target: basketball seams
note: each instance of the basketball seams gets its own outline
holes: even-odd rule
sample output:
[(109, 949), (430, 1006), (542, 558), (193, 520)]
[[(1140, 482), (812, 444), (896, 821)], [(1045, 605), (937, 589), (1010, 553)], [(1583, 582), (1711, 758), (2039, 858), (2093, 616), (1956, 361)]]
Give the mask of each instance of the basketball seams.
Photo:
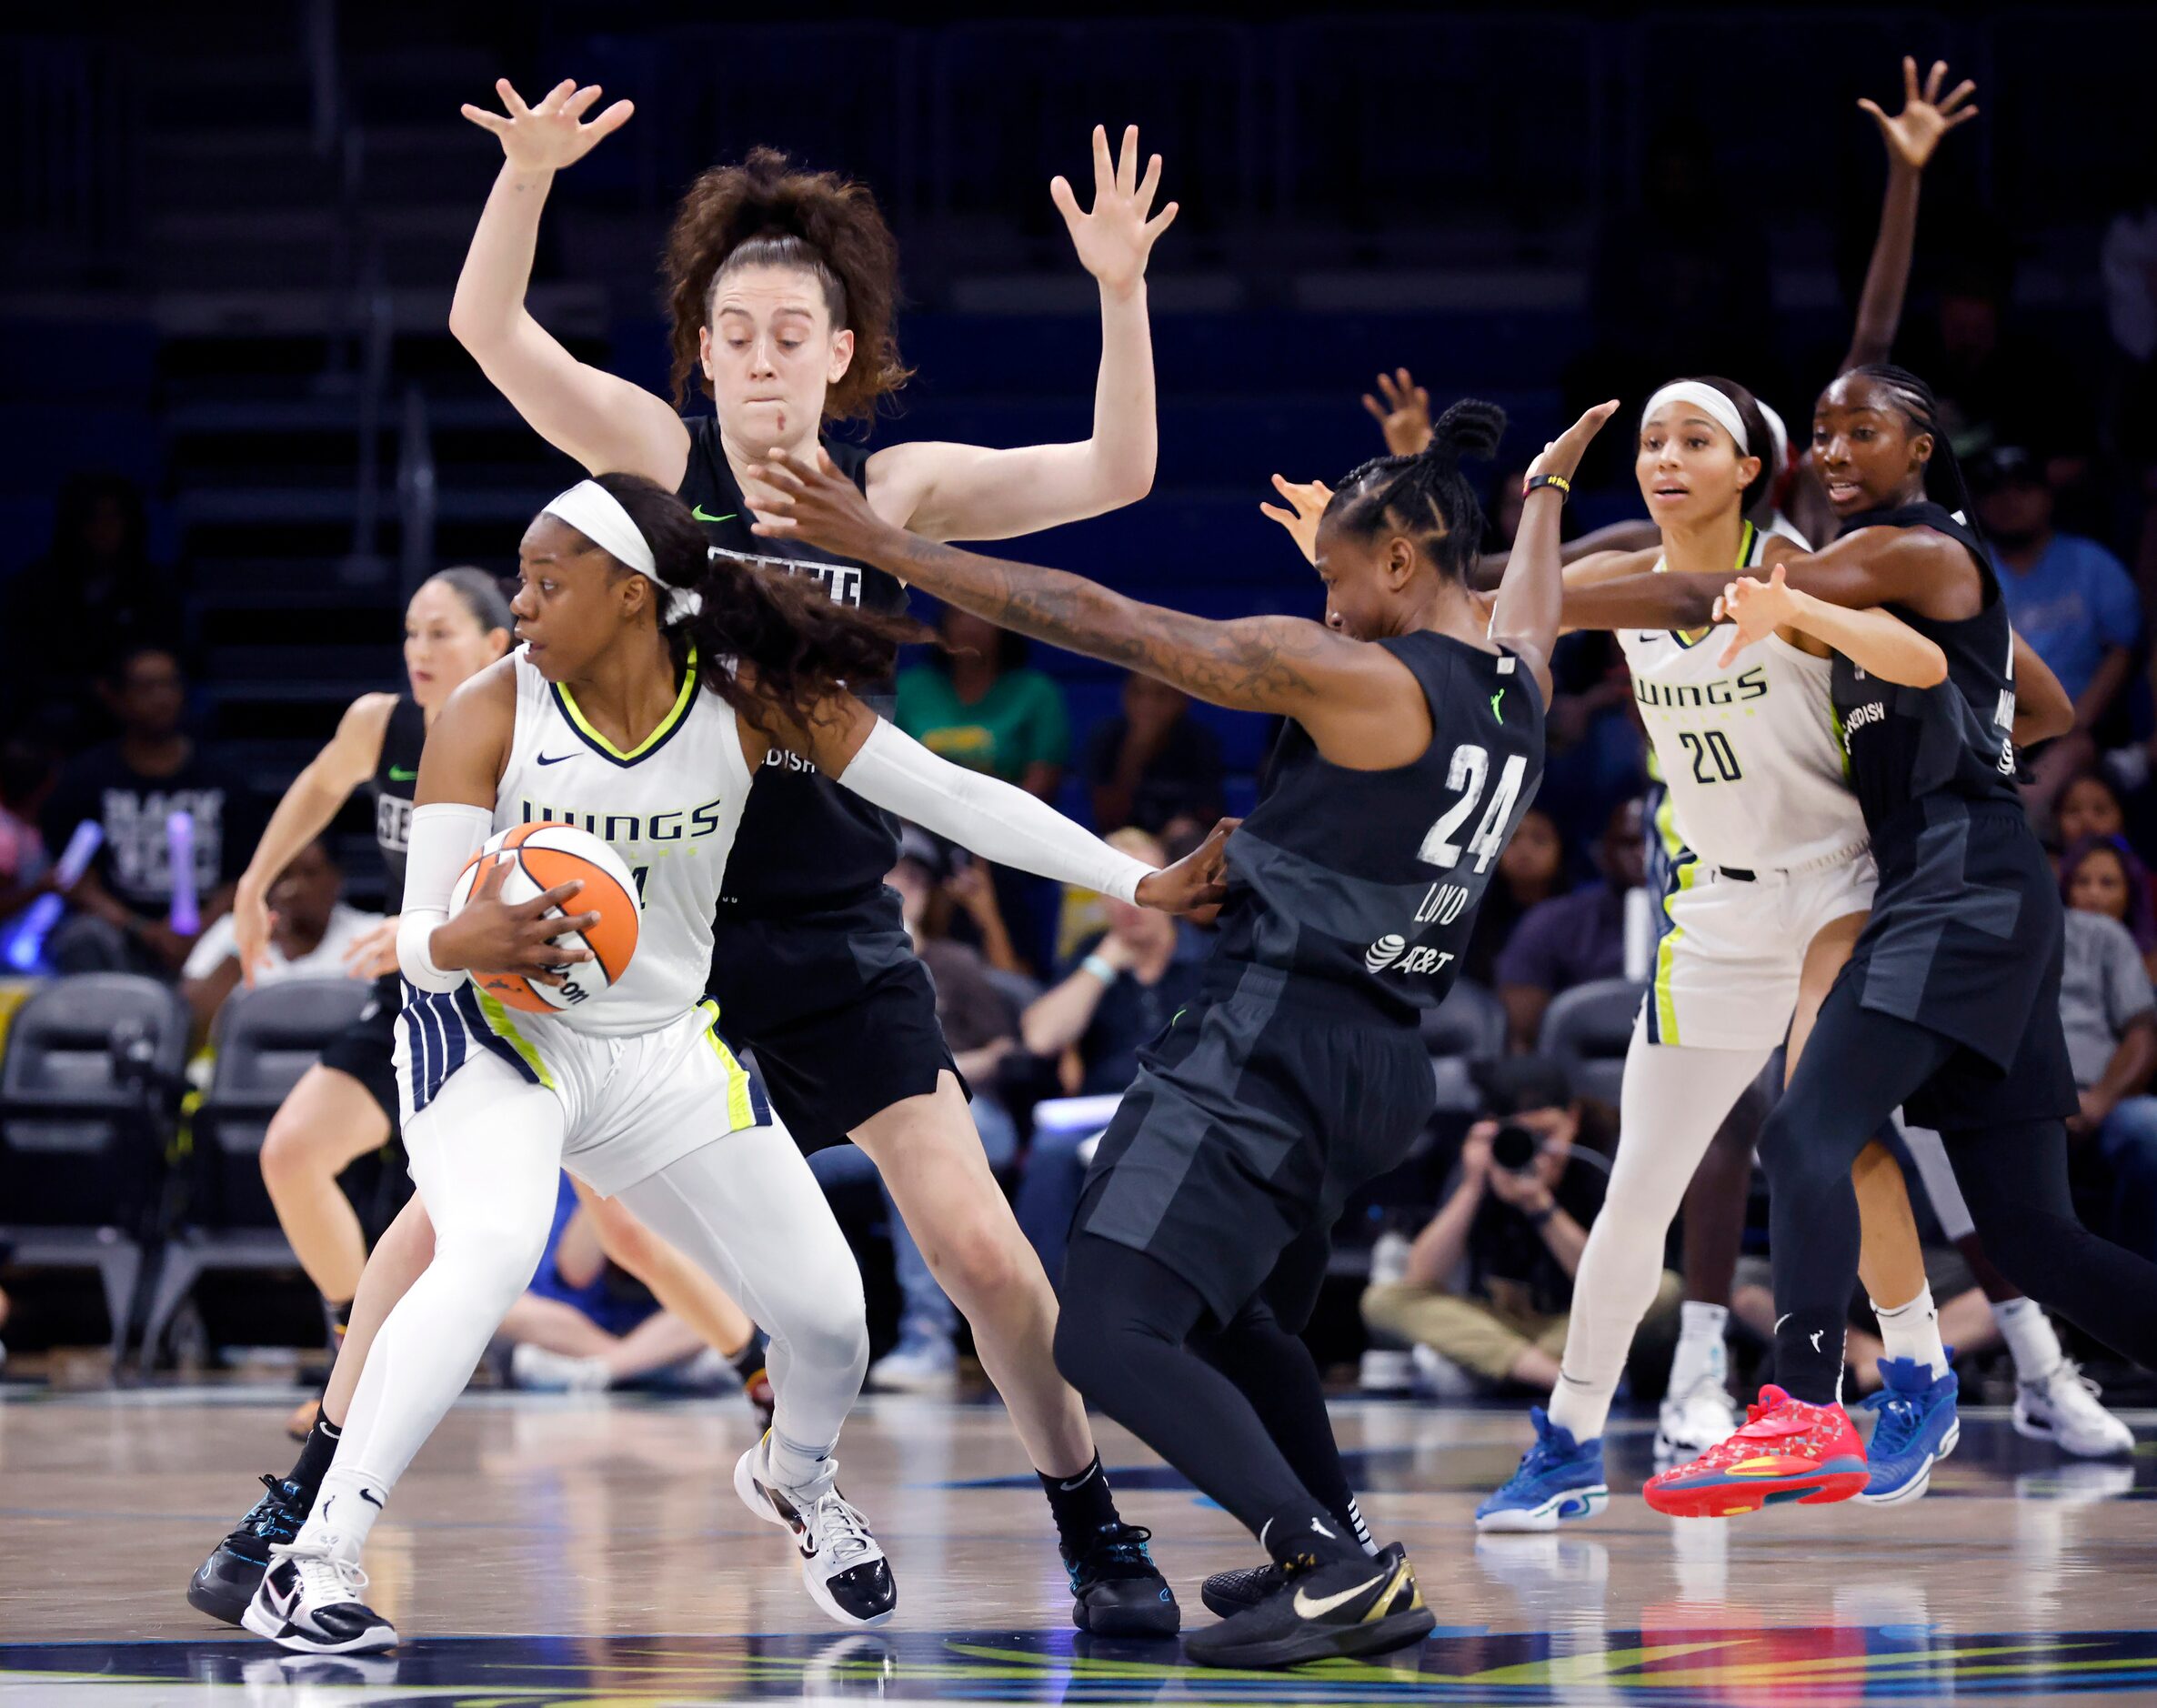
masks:
[[(576, 899), (578, 911), (597, 910), (604, 919), (619, 917), (626, 911), (633, 919), (638, 914), (634, 898), (612, 875), (597, 863), (566, 849), (527, 849), (520, 845), (515, 852), (521, 871), (542, 892), (556, 886), (546, 881), (532, 863), (532, 855), (552, 853), (577, 865), (586, 888)], [(611, 965), (597, 936), (589, 933), (570, 933), (591, 950), (595, 961), (611, 986), (626, 970), (627, 956), (620, 968)], [(633, 955), (637, 931), (637, 925), (629, 927), (629, 947)], [(612, 891), (611, 896), (597, 893), (602, 889)], [(554, 917), (566, 917), (557, 908)], [(555, 882), (570, 881), (565, 878)]]

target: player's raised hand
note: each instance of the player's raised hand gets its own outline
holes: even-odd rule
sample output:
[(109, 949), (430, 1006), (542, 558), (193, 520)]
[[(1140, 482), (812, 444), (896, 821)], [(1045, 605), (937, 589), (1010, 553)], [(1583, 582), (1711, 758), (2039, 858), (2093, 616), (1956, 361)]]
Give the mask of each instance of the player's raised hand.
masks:
[(763, 461), (746, 469), (747, 477), (770, 490), (751, 532), (767, 537), (795, 537), (843, 556), (869, 560), (879, 543), (887, 543), (897, 530), (872, 512), (861, 489), (838, 469), (820, 445), (813, 464), (776, 447)]
[(1316, 537), (1323, 512), (1334, 493), (1324, 482), (1292, 483), (1278, 473), (1272, 477), (1272, 484), (1292, 507), (1288, 509), (1261, 501), (1260, 512), (1287, 529), (1308, 563), (1316, 564)]
[(1167, 868), (1149, 874), (1137, 885), (1136, 899), (1141, 907), (1171, 913), (1183, 913), (1219, 902), (1225, 897), (1227, 875), (1226, 842), (1241, 823), (1240, 819), (1222, 818), (1196, 849)]
[(584, 889), (581, 879), (558, 885), (524, 902), (506, 903), (500, 895), (512, 860), (498, 858), (488, 862), (466, 905), (433, 932), (427, 952), (438, 969), (486, 974), (516, 974), (537, 982), (558, 986), (565, 982), (562, 969), (595, 958), (588, 949), (555, 942), (557, 937), (589, 929), (600, 921), (597, 911), (566, 915), (556, 913)]
[(1432, 430), (1428, 389), (1414, 383), (1409, 369), (1401, 366), (1391, 377), (1380, 372), (1375, 378), (1380, 397), (1366, 393), (1362, 398), (1363, 407), (1379, 423), (1390, 454), (1400, 456), (1417, 456), (1429, 445)]
[(1162, 160), (1158, 154), (1149, 159), (1142, 180), (1139, 174), (1139, 128), (1133, 124), (1124, 133), (1119, 158), (1112, 162), (1106, 127), (1096, 126), (1092, 137), (1095, 185), (1093, 208), (1082, 211), (1069, 180), (1059, 175), (1050, 181), (1050, 197), (1065, 220), (1080, 261), (1106, 289), (1119, 295), (1129, 295), (1142, 279), (1152, 245), (1175, 219), (1179, 206), (1174, 200), (1149, 217), (1162, 174)]
[(1735, 663), (1742, 651), (1790, 622), (1795, 614), (1793, 599), (1787, 588), (1785, 568), (1778, 563), (1767, 583), (1750, 576), (1732, 580), (1714, 605), (1714, 620), (1732, 624), (1735, 629), (1717, 666), (1727, 668)]
[(521, 171), (557, 171), (573, 164), (631, 117), (635, 107), (628, 99), (618, 100), (587, 123), (586, 117), (603, 93), (599, 85), (578, 86), (572, 79), (564, 79), (534, 105), (527, 106), (506, 76), (495, 85), (507, 110), (504, 115), (467, 103), (459, 109), (465, 118), (497, 136), (510, 164)]
[(1861, 97), (1857, 105), (1874, 119), (1893, 160), (1914, 170), (1922, 170), (1946, 133), (1978, 116), (1979, 108), (1971, 102), (1976, 85), (1966, 78), (1942, 98), (1941, 92), (1949, 72), (1945, 61), (1934, 61), (1921, 89), (1914, 57), (1903, 58), (1904, 104), (1902, 110), (1891, 118), (1872, 100)]
[(1548, 442), (1526, 472), (1526, 480), (1546, 474), (1570, 481), (1576, 472), (1587, 446), (1620, 405), (1614, 398), (1590, 408), (1557, 439)]

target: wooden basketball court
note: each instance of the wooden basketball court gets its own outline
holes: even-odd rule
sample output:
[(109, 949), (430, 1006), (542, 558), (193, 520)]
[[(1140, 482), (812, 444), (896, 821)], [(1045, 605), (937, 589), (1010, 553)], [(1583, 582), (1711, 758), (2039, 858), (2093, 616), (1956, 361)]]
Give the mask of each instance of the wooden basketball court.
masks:
[[(788, 1539), (738, 1506), (728, 1476), (753, 1428), (742, 1405), (476, 1395), (456, 1408), (399, 1489), (369, 1548), (370, 1602), (396, 1623), (406, 1643), (386, 1656), (306, 1660), (201, 1618), (182, 1599), (189, 1572), (256, 1495), (255, 1474), (286, 1465), (288, 1390), (177, 1389), (55, 1395), (17, 1388), (0, 1396), (0, 1703), (689, 1703), (762, 1699), (1103, 1703), (1836, 1703), (1950, 1697), (2025, 1703), (2092, 1693), (2157, 1699), (2157, 1415), (2130, 1414), (2144, 1442), (2132, 1461), (2079, 1463), (2015, 1436), (2002, 1412), (1966, 1412), (1961, 1445), (1923, 1501), (1900, 1509), (1781, 1509), (1742, 1521), (1678, 1522), (1650, 1515), (1636, 1497), (1649, 1466), (1649, 1425), (1620, 1425), (1610, 1513), (1553, 1535), (1477, 1540), (1468, 1517), (1524, 1445), (1525, 1412), (1345, 1400), (1336, 1414), (1375, 1532), (1406, 1540), (1440, 1628), (1419, 1651), (1284, 1674), (1211, 1673), (1184, 1666), (1176, 1644), (1095, 1642), (1075, 1633), (1044, 1504), (998, 1405), (885, 1397), (864, 1403), (842, 1444), (843, 1481), (890, 1552), (901, 1593), (898, 1620), (874, 1634), (828, 1624), (802, 1590)], [(1241, 1531), (1110, 1425), (1101, 1439), (1128, 1518), (1153, 1528), (1155, 1552), (1196, 1625), (1202, 1574), (1258, 1558)]]

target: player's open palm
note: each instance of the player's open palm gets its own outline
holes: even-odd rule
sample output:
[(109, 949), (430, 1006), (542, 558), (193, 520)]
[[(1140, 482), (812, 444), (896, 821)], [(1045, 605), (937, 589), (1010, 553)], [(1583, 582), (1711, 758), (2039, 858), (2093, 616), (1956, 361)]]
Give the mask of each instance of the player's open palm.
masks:
[(557, 171), (574, 164), (633, 116), (633, 103), (623, 98), (587, 122), (587, 116), (603, 92), (599, 85), (578, 86), (569, 78), (556, 85), (536, 105), (528, 106), (507, 79), (500, 77), (495, 85), (507, 110), (502, 115), (468, 103), (460, 107), (463, 116), (498, 137), (509, 163), (521, 171)]
[(1272, 485), (1289, 502), (1289, 509), (1261, 501), (1261, 513), (1287, 528), (1307, 562), (1315, 565), (1317, 535), (1322, 516), (1334, 493), (1324, 482), (1293, 483), (1278, 474), (1272, 476)]
[(1060, 175), (1050, 181), (1051, 198), (1065, 220), (1080, 261), (1105, 288), (1120, 295), (1134, 290), (1143, 276), (1152, 246), (1176, 217), (1179, 205), (1172, 201), (1149, 217), (1161, 176), (1162, 162), (1159, 154), (1149, 157), (1142, 180), (1139, 173), (1139, 129), (1134, 124), (1125, 131), (1119, 158), (1112, 161), (1105, 126), (1096, 126), (1092, 137), (1095, 185), (1092, 209), (1081, 210), (1070, 182)]
[(1530, 480), (1541, 475), (1571, 481), (1589, 444), (1620, 406), (1614, 398), (1590, 408), (1557, 439), (1549, 442), (1527, 469), (1526, 478)]
[(1901, 111), (1891, 118), (1873, 101), (1861, 97), (1857, 105), (1873, 118), (1892, 157), (1907, 166), (1921, 170), (1928, 162), (1941, 138), (1951, 130), (1978, 116), (1979, 108), (1970, 101), (1975, 91), (1974, 82), (1965, 79), (1943, 97), (1941, 92), (1949, 72), (1945, 61), (1934, 61), (1921, 90), (1914, 57), (1905, 56), (1902, 62), (1905, 103)]
[(1379, 396), (1363, 395), (1362, 406), (1379, 422), (1389, 453), (1397, 456), (1418, 456), (1430, 443), (1432, 428), (1428, 389), (1415, 383), (1410, 371), (1402, 366), (1391, 376), (1381, 373), (1376, 377)]

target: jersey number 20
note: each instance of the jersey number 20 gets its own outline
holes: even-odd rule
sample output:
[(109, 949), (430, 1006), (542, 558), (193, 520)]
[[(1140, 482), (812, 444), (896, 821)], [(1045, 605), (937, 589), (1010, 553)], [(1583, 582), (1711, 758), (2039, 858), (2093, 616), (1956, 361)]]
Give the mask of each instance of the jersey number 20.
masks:
[(1680, 731), (1680, 739), (1692, 759), (1692, 769), (1695, 780), (1703, 784), (1740, 780), (1742, 772), (1730, 740), (1720, 730), (1710, 730), (1703, 735), (1689, 731)]
[[(1489, 779), (1490, 755), (1480, 745), (1463, 744), (1455, 749), (1448, 769), (1447, 787), (1460, 792), (1460, 799), (1437, 819), (1422, 841), (1417, 858), (1446, 870), (1456, 868), (1463, 849), (1451, 839), (1479, 804)], [(1475, 871), (1480, 875), (1500, 851), (1525, 774), (1526, 759), (1517, 755), (1507, 758), (1495, 790), (1465, 850), (1475, 859)]]

